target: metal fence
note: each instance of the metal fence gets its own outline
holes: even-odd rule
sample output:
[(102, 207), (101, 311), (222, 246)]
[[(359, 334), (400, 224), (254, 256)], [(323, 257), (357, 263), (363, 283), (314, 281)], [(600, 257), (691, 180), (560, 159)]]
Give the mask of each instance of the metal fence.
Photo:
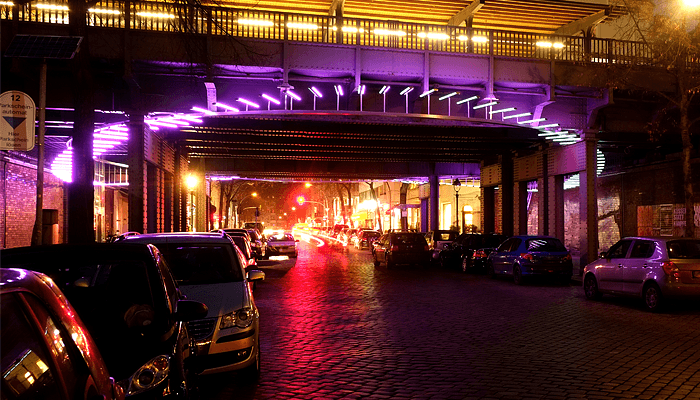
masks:
[[(409, 22), (346, 18), (328, 16), (239, 9), (222, 7), (194, 6), (162, 2), (101, 0), (89, 9), (85, 17), (88, 26), (110, 28), (124, 28), (128, 25), (130, 29), (164, 32), (184, 32), (210, 35), (331, 44), (483, 55), (589, 63), (608, 63), (642, 65), (655, 65), (652, 50), (645, 44), (638, 42), (570, 36), (557, 36), (497, 30), (476, 29), (455, 26), (418, 24)], [(18, 5), (0, 4), (0, 18), (10, 20), (16, 18), (20, 21), (59, 24), (68, 24), (69, 11), (67, 2), (46, 5), (31, 3)]]

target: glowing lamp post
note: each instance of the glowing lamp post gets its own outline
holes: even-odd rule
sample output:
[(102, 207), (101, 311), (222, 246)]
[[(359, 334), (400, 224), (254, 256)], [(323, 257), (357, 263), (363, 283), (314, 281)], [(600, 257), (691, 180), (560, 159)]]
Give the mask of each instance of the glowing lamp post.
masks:
[(198, 183), (198, 178), (193, 175), (188, 175), (186, 179), (186, 184), (190, 192), (190, 231), (195, 231), (195, 223), (194, 225), (195, 217), (194, 193), (194, 190)]
[(461, 183), (459, 179), (456, 177), (453, 181), (453, 188), (455, 192), (455, 213), (456, 225), (458, 229), (458, 232), (461, 232), (460, 227), (460, 221), (461, 217), (459, 209), (459, 204), (458, 195), (459, 191), (461, 188)]
[(406, 114), (408, 114), (409, 101), (408, 98), (409, 93), (413, 91), (415, 89), (412, 87), (407, 87), (401, 91), (400, 94), (405, 96), (406, 110)]
[(473, 96), (466, 99), (463, 99), (456, 102), (457, 105), (460, 105), (464, 103), (467, 103), (467, 117), (470, 118), (470, 113), (471, 109), (470, 106), (470, 102), (478, 99), (478, 96)]
[(422, 93), (419, 97), (422, 98), (427, 96), (427, 114), (430, 114), (430, 96), (432, 93), (437, 91), (437, 89), (431, 89)]
[(383, 112), (386, 112), (386, 95), (390, 88), (391, 87), (386, 85), (382, 87), (382, 88), (379, 92), (379, 94), (383, 95)]
[(440, 101), (447, 99), (448, 101), (448, 116), (451, 116), (451, 98), (459, 93), (455, 92), (453, 92), (446, 95), (440, 97), (439, 100)]
[(339, 111), (339, 97), (344, 95), (343, 89), (341, 85), (339, 84), (337, 85), (335, 85), (334, 88), (336, 93), (337, 101), (337, 111)]
[(312, 87), (309, 88), (309, 90), (313, 95), (313, 110), (316, 110), (316, 99), (322, 97), (322, 95), (318, 89), (312, 86)]
[(276, 105), (280, 105), (280, 101), (266, 94), (262, 94), (262, 97), (267, 100), (268, 104), (268, 109), (269, 111), (271, 107), (271, 103), (275, 103)]

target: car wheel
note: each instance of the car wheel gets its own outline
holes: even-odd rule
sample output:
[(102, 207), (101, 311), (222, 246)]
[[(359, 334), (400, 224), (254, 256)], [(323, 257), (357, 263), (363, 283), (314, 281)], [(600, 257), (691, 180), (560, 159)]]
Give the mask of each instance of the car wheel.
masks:
[(462, 260), (461, 267), (462, 272), (466, 273), (467, 272), (469, 268), (468, 264), (468, 260), (465, 256)]
[(487, 265), (487, 275), (490, 279), (494, 279), (496, 278), (496, 274), (492, 263), (489, 262)]
[(522, 277), (522, 273), (519, 265), (514, 265), (513, 270), (513, 280), (516, 285), (522, 285), (523, 281)]
[(648, 283), (644, 286), (643, 293), (643, 298), (645, 306), (647, 310), (653, 312), (657, 312), (661, 310), (663, 305), (663, 300), (660, 288), (658, 286), (656, 283)]
[(599, 300), (602, 296), (598, 289), (597, 281), (594, 275), (588, 274), (584, 280), (583, 286), (585, 295), (587, 299), (594, 300)]

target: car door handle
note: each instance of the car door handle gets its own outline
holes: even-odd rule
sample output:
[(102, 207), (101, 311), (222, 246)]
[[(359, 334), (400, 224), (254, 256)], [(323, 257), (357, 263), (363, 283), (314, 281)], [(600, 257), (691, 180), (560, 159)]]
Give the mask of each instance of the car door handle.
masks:
[(643, 264), (643, 268), (648, 268), (648, 264), (644, 263), (646, 264)]
[(618, 268), (622, 268), (624, 266), (622, 264), (618, 264)]

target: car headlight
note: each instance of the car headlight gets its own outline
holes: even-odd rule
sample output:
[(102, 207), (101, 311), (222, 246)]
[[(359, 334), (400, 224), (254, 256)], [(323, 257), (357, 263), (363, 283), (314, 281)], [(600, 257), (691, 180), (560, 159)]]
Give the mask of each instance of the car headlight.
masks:
[(125, 383), (120, 385), (121, 386), (126, 388), (126, 395), (130, 396), (138, 394), (156, 387), (164, 381), (169, 376), (169, 363), (170, 357), (166, 355), (160, 355), (155, 357), (139, 368)]
[(225, 329), (230, 328), (234, 326), (241, 328), (247, 328), (252, 324), (254, 315), (252, 308), (244, 308), (228, 314), (222, 316), (220, 325), (220, 329)]

